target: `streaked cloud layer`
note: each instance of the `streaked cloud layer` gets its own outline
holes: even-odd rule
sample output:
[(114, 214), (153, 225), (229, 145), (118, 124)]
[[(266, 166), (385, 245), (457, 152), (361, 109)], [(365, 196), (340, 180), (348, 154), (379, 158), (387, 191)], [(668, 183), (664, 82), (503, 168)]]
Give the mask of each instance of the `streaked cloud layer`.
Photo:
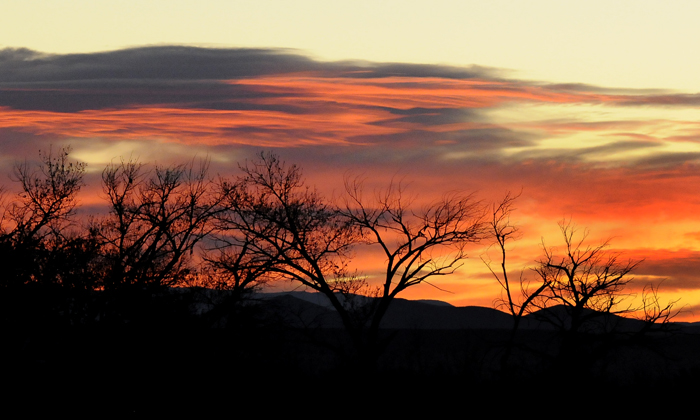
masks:
[[(700, 250), (700, 181), (699, 94), (658, 89), (632, 90), (580, 84), (560, 84), (513, 79), (495, 68), (342, 61), (321, 62), (290, 50), (260, 49), (212, 49), (176, 46), (135, 48), (110, 52), (58, 55), (19, 49), (0, 50), (0, 167), (8, 173), (14, 161), (34, 157), (38, 148), (71, 143), (75, 155), (97, 170), (111, 159), (134, 155), (163, 162), (191, 159), (194, 154), (211, 156), (215, 171), (229, 174), (236, 163), (264, 148), (274, 148), (284, 159), (302, 164), (311, 182), (331, 194), (341, 187), (345, 173), (365, 174), (379, 188), (395, 176), (404, 177), (420, 199), (454, 189), (477, 191), (486, 200), (496, 200), (507, 191), (522, 191), (517, 214), (525, 234), (514, 250), (514, 264), (524, 265), (538, 256), (541, 236), (552, 246), (558, 243), (556, 222), (565, 217), (590, 228), (592, 240), (614, 237), (613, 245), (631, 256), (648, 259), (638, 271), (639, 281), (667, 279), (664, 285), (670, 297), (679, 292), (691, 296), (700, 288), (700, 277), (693, 277)], [(455, 294), (447, 296), (427, 286), (411, 292), (463, 304), (488, 304), (496, 297), (479, 259), (475, 257), (461, 277), (443, 280)]]

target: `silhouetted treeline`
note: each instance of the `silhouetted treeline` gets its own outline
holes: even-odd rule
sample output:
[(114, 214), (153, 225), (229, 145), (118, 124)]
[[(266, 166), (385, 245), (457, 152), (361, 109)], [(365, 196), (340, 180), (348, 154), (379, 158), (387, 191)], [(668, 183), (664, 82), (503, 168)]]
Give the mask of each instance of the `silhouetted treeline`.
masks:
[[(346, 179), (346, 196), (334, 203), (304, 183), (301, 169), (267, 153), (239, 166), (237, 176), (212, 178), (205, 162), (151, 168), (131, 160), (110, 165), (102, 171), (102, 190), (106, 213), (79, 216), (76, 211), (86, 165), (70, 161), (68, 148), (56, 153), (42, 153), (40, 165), (16, 164), (12, 179), (20, 186), (18, 195), (5, 194), (0, 227), (0, 322), (11, 343), (10, 352), (22, 353), (25, 347), (41, 347), (42, 340), (64, 343), (57, 332), (91, 331), (91, 338), (79, 337), (62, 350), (101, 344), (106, 348), (140, 342), (152, 353), (169, 353), (167, 360), (175, 364), (181, 355), (174, 348), (203, 356), (208, 351), (230, 353), (226, 369), (239, 370), (238, 358), (266, 364), (268, 370), (331, 374), (337, 368), (358, 376), (375, 374), (382, 369), (427, 375), (464, 375), (490, 382), (516, 376), (549, 378), (553, 372), (574, 372), (578, 375), (602, 375), (611, 355), (645, 342), (644, 333), (660, 331), (651, 326), (669, 323), (674, 303), (660, 305), (654, 287), (645, 296), (643, 307), (621, 306), (631, 271), (640, 263), (606, 251), (607, 242), (591, 248), (575, 237), (573, 224), (561, 224), (566, 246), (562, 255), (547, 247), (533, 269), (535, 281), (511, 280), (506, 265), (506, 243), (518, 232), (509, 219), (515, 197), (509, 195), (492, 207), (469, 195), (451, 194), (416, 209), (399, 183), (366, 195), (361, 179)], [(380, 329), (397, 296), (406, 289), (458, 270), (470, 246), (495, 241), (501, 253), (500, 268), (491, 271), (504, 290), (503, 307), (512, 319), (512, 328), (456, 338), (448, 333), (418, 332), (412, 348), (410, 332)], [(278, 298), (254, 305), (254, 293), (263, 283), (290, 280), (327, 298), (327, 310)], [(350, 269), (355, 250), (362, 246), (373, 246), (386, 262), (380, 281), (369, 283), (362, 274)], [(608, 328), (607, 323), (617, 315), (640, 311), (643, 315), (635, 330)], [(535, 316), (552, 327), (542, 331), (522, 330)], [(118, 363), (141, 366), (142, 360), (130, 356)], [(232, 333), (226, 336), (203, 332), (217, 330)], [(249, 373), (261, 369), (253, 364), (244, 369)], [(458, 342), (459, 351), (444, 350)], [(106, 331), (120, 331), (115, 335), (99, 335)]]
[[(305, 184), (300, 167), (285, 164), (275, 155), (263, 154), (239, 167), (239, 175), (213, 180), (207, 172), (207, 162), (150, 168), (132, 160), (110, 165), (102, 172), (102, 187), (108, 214), (76, 217), (77, 199), (86, 165), (70, 162), (66, 148), (56, 155), (42, 154), (41, 164), (35, 167), (26, 163), (17, 165), (13, 176), (22, 192), (5, 200), (0, 243), (4, 250), (3, 295), (9, 303), (3, 306), (3, 323), (10, 325), (35, 322), (45, 325), (135, 324), (145, 322), (168, 322), (186, 305), (193, 289), (226, 290), (227, 302), (208, 306), (198, 321), (215, 318), (260, 284), (270, 281), (291, 281), (323, 294), (336, 310), (359, 355), (371, 364), (384, 346), (377, 333), (391, 301), (406, 288), (455, 271), (466, 256), (466, 247), (486, 238), (485, 206), (470, 195), (449, 194), (419, 210), (411, 207), (401, 185), (392, 185), (369, 198), (363, 194), (362, 179), (347, 180), (347, 195), (342, 202), (331, 202)], [(379, 285), (369, 285), (361, 274), (349, 270), (352, 255), (358, 246), (373, 245), (387, 260), (385, 277)]]
[(56, 155), (41, 154), (42, 163), (35, 167), (25, 163), (16, 165), (13, 176), (22, 189), (18, 195), (5, 197), (2, 210), (1, 252), (2, 322), (7, 326), (59, 327), (141, 323), (168, 323), (188, 313), (186, 293), (173, 293), (171, 287), (200, 284), (226, 287), (239, 293), (248, 285), (238, 286), (223, 282), (204, 266), (208, 265), (195, 251), (195, 245), (212, 232), (212, 217), (220, 210), (213, 182), (208, 178), (205, 162), (199, 168), (192, 164), (149, 169), (133, 161), (111, 165), (102, 172), (102, 186), (108, 208), (107, 215), (76, 215), (78, 194), (83, 184), (84, 164), (70, 162), (65, 148)]

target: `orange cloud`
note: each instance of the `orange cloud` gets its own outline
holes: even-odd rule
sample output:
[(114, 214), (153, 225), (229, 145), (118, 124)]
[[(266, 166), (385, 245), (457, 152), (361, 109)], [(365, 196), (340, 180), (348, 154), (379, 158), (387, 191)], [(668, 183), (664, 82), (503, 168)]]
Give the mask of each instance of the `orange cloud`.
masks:
[(298, 116), (283, 112), (259, 110), (236, 111), (145, 107), (144, 108), (109, 110), (94, 110), (66, 113), (43, 111), (24, 111), (0, 108), (0, 128), (13, 128), (38, 134), (53, 134), (68, 137), (130, 139), (161, 139), (214, 145), (219, 144), (246, 144), (264, 147), (321, 144), (346, 144), (351, 136), (392, 134), (399, 129), (371, 124), (379, 120), (393, 118), (388, 112), (377, 110), (358, 110)]
[[(323, 100), (332, 103), (340, 103), (367, 106), (388, 107), (400, 109), (421, 108), (479, 108), (492, 107), (505, 102), (514, 101), (528, 101), (560, 103), (612, 101), (613, 97), (598, 94), (562, 92), (553, 91), (535, 86), (519, 85), (515, 83), (474, 79), (465, 80), (424, 77), (344, 78), (314, 78), (302, 76), (278, 76), (236, 80), (229, 81), (230, 84), (254, 87), (256, 91), (272, 93), (294, 93), (286, 101), (294, 103)], [(280, 98), (276, 97), (272, 99), (257, 99), (261, 103), (280, 103)]]
[(20, 110), (0, 106), (0, 128), (14, 128), (25, 132), (83, 138), (154, 139), (211, 144), (238, 144), (262, 146), (285, 146), (358, 143), (357, 137), (383, 136), (416, 130), (444, 133), (493, 127), (493, 124), (471, 121), (442, 121), (432, 124), (417, 122), (403, 116), (397, 111), (417, 109), (427, 110), (421, 115), (430, 116), (429, 110), (491, 108), (507, 102), (519, 101), (557, 103), (594, 102), (609, 100), (605, 95), (552, 91), (545, 88), (508, 82), (471, 79), (466, 80), (429, 77), (344, 78), (340, 77), (278, 76), (231, 80), (226, 84), (244, 86), (249, 94), (239, 98), (234, 94), (217, 99), (238, 104), (248, 104), (242, 109), (220, 109), (192, 108), (185, 103), (164, 105), (153, 104), (118, 108), (83, 110), (75, 112), (55, 112), (44, 110)]

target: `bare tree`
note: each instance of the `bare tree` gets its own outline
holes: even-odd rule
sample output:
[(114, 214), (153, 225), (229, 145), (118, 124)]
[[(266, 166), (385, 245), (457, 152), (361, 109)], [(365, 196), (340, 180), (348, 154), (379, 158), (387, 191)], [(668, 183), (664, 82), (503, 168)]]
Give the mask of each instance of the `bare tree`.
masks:
[(488, 223), (490, 234), (495, 241), (500, 258), (499, 267), (494, 269), (492, 260), (482, 255), (482, 260), (501, 287), (502, 295), (498, 301), (497, 307), (506, 309), (512, 315), (513, 325), (506, 347), (501, 359), (501, 368), (505, 369), (512, 353), (516, 338), (522, 318), (533, 309), (532, 304), (548, 287), (547, 282), (540, 282), (536, 287), (532, 288), (530, 283), (525, 281), (523, 271), (520, 272), (520, 277), (515, 281), (511, 281), (507, 266), (507, 247), (509, 242), (519, 238), (519, 228), (511, 222), (511, 216), (514, 209), (514, 205), (519, 195), (514, 195), (509, 192), (500, 203), (493, 205), (490, 219)]
[(6, 234), (11, 236), (18, 242), (46, 239), (51, 236), (55, 238), (62, 237), (66, 228), (72, 223), (71, 218), (74, 214), (77, 201), (77, 195), (83, 184), (83, 180), (86, 164), (79, 162), (72, 163), (67, 159), (71, 148), (62, 148), (56, 157), (50, 149), (47, 154), (40, 152), (41, 164), (34, 167), (26, 162), (15, 165), (14, 180), (20, 184), (21, 190), (16, 199), (11, 201), (5, 208), (3, 222), (3, 229)]
[[(659, 314), (655, 315), (647, 309), (644, 315), (647, 321), (641, 331), (629, 331), (616, 315), (633, 316), (643, 308), (633, 304), (634, 295), (628, 289), (633, 278), (631, 274), (642, 261), (625, 258), (621, 253), (608, 250), (609, 240), (593, 246), (587, 244), (588, 230), (578, 234), (576, 227), (571, 222), (563, 221), (559, 223), (564, 243), (563, 249), (558, 250), (543, 245), (543, 254), (533, 269), (546, 289), (532, 301), (532, 309), (541, 309), (537, 314), (539, 318), (555, 326), (560, 339), (553, 372), (558, 375), (566, 371), (577, 377), (589, 374), (597, 361), (602, 361), (613, 348), (630, 343), (629, 337), (639, 337), (656, 321), (664, 321)], [(661, 309), (661, 313), (671, 315), (671, 305)], [(649, 307), (654, 305), (645, 294), (645, 306)]]
[(490, 234), (493, 238), (498, 249), (500, 260), (498, 269), (493, 268), (493, 261), (482, 256), (482, 260), (501, 287), (503, 295), (498, 301), (498, 306), (503, 307), (513, 316), (514, 324), (514, 331), (517, 330), (522, 317), (527, 313), (533, 300), (540, 296), (547, 287), (547, 282), (540, 283), (533, 291), (523, 279), (523, 271), (516, 282), (511, 281), (507, 267), (507, 242), (519, 239), (519, 228), (511, 222), (510, 216), (514, 210), (513, 206), (519, 195), (513, 195), (508, 192), (501, 202), (492, 206), (492, 216), (488, 223)]
[(642, 293), (642, 303), (637, 312), (641, 312), (639, 319), (645, 321), (645, 327), (637, 335), (643, 334), (651, 330), (655, 327), (663, 328), (669, 325), (672, 321), (682, 310), (677, 307), (680, 298), (662, 303), (658, 293), (659, 285), (650, 284), (645, 286)]
[[(300, 168), (294, 165), (288, 167), (273, 154), (261, 154), (258, 159), (241, 167), (243, 174), (233, 181), (221, 180), (219, 184), (225, 210), (217, 216), (219, 237), (222, 241), (223, 259), (218, 259), (218, 265), (236, 271), (253, 269), (256, 276), (270, 276), (298, 282), (327, 296), (340, 315), (345, 325), (353, 325), (352, 319), (336, 294), (336, 279), (343, 277), (350, 250), (359, 238), (357, 229), (317, 192), (305, 186)], [(226, 256), (232, 255), (239, 265), (226, 264), (230, 259)], [(234, 250), (228, 255), (228, 248)]]
[(271, 266), (271, 261), (263, 258), (259, 255), (252, 252), (253, 244), (245, 240), (238, 242), (230, 237), (226, 238), (218, 237), (214, 253), (209, 252), (203, 257), (207, 264), (207, 278), (203, 281), (207, 288), (232, 291), (236, 294), (244, 294), (261, 286), (268, 280)]
[(370, 351), (377, 349), (379, 327), (393, 299), (405, 289), (423, 283), (439, 288), (429, 281), (433, 278), (454, 273), (467, 257), (467, 247), (482, 240), (486, 233), (485, 213), (483, 204), (470, 195), (450, 194), (419, 209), (415, 209), (410, 200), (406, 198), (401, 186), (392, 184), (385, 190), (376, 193), (373, 199), (367, 200), (363, 195), (363, 186), (360, 180), (346, 180), (347, 197), (342, 213), (355, 226), (359, 228), (365, 243), (377, 246), (385, 258), (384, 277), (377, 294), (378, 303), (369, 323), (367, 338)]
[[(261, 154), (258, 159), (242, 166), (243, 175), (234, 181), (220, 182), (226, 210), (218, 216), (220, 230), (229, 234), (227, 247), (233, 245), (249, 253), (255, 261), (267, 261), (266, 269), (271, 276), (293, 281), (325, 295), (336, 310), (352, 340), (363, 364), (373, 365), (383, 347), (378, 335), (380, 325), (393, 299), (406, 288), (429, 282), (433, 278), (453, 273), (467, 256), (467, 246), (481, 240), (485, 236), (484, 206), (469, 195), (451, 194), (420, 209), (415, 209), (402, 193), (401, 188), (393, 185), (369, 201), (363, 197), (362, 182), (346, 181), (347, 197), (342, 208), (333, 205), (313, 189), (304, 184), (301, 171), (297, 166), (287, 166), (274, 154)], [(362, 244), (373, 245), (386, 259), (385, 275), (380, 285), (370, 284), (364, 277), (348, 270), (353, 249)]]
[(533, 304), (540, 309), (562, 304), (567, 310), (567, 330), (572, 333), (578, 332), (586, 322), (603, 314), (628, 314), (636, 311), (630, 304), (623, 304), (630, 296), (626, 289), (632, 279), (631, 272), (640, 265), (641, 260), (624, 259), (621, 253), (608, 251), (609, 241), (593, 246), (585, 244), (588, 234), (587, 230), (577, 237), (577, 229), (572, 223), (563, 221), (559, 223), (564, 242), (563, 255), (557, 255), (557, 251), (543, 245), (544, 254), (534, 269), (541, 281), (546, 287), (544, 292), (534, 299)]
[(82, 186), (86, 163), (69, 161), (70, 148), (64, 148), (57, 152), (40, 153), (40, 163), (34, 166), (26, 162), (15, 165), (13, 180), (20, 185), (20, 191), (15, 197), (5, 197), (2, 207), (0, 242), (0, 264), (3, 268), (0, 284), (2, 289), (4, 318), (15, 318), (14, 323), (21, 323), (34, 316), (39, 324), (47, 325), (51, 322), (83, 322), (90, 292), (98, 281), (92, 267), (98, 253), (98, 246), (85, 235), (74, 220), (77, 197)]
[[(522, 271), (520, 278), (515, 282), (510, 279), (506, 264), (507, 242), (517, 237), (518, 228), (509, 221), (516, 197), (508, 194), (502, 204), (493, 208), (491, 224), (491, 233), (500, 252), (501, 259), (499, 270), (493, 269), (491, 260), (484, 260), (504, 292), (499, 304), (513, 316), (514, 324), (506, 349), (501, 360), (502, 368), (506, 367), (515, 343), (515, 338), (523, 316), (530, 313), (536, 314), (538, 318), (553, 325), (561, 340), (556, 361), (558, 369), (583, 369), (583, 360), (591, 361), (595, 359), (582, 354), (587, 348), (591, 349), (594, 341), (605, 338), (609, 344), (634, 336), (639, 337), (655, 325), (668, 323), (678, 312), (674, 307), (678, 301), (661, 304), (657, 294), (658, 288), (653, 286), (643, 289), (641, 306), (633, 304), (635, 295), (629, 291), (632, 273), (643, 261), (624, 258), (621, 253), (608, 250), (609, 240), (596, 245), (588, 245), (588, 231), (579, 232), (575, 225), (568, 221), (561, 221), (559, 225), (564, 244), (560, 249), (546, 247), (542, 242), (543, 255), (531, 269), (537, 279), (531, 281), (525, 280)], [(619, 330), (618, 319), (615, 314), (644, 320), (645, 326), (639, 331)]]
[(238, 325), (250, 326), (256, 311), (254, 292), (258, 290), (270, 279), (271, 261), (265, 256), (255, 252), (255, 245), (244, 235), (230, 231), (225, 223), (217, 222), (213, 237), (213, 247), (204, 253), (202, 263), (197, 274), (188, 278), (182, 284), (194, 289), (199, 308), (199, 316), (205, 324), (212, 326), (234, 327)]
[(57, 252), (74, 238), (69, 235), (68, 228), (74, 223), (72, 219), (77, 202), (77, 195), (83, 184), (82, 180), (86, 164), (69, 162), (68, 156), (71, 148), (64, 148), (55, 156), (50, 149), (49, 153), (40, 153), (41, 163), (35, 166), (26, 162), (15, 165), (14, 180), (20, 184), (21, 190), (16, 197), (3, 203), (0, 243), (5, 250), (2, 254), (7, 260), (4, 265), (6, 284), (13, 282), (24, 284), (32, 282), (55, 283), (61, 280), (42, 274), (46, 271), (53, 272), (48, 254)]
[(145, 171), (142, 165), (133, 161), (123, 161), (105, 168), (102, 175), (103, 189), (109, 201), (110, 211), (108, 216), (94, 224), (93, 229), (95, 235), (101, 239), (106, 260), (105, 289), (128, 286), (151, 287), (172, 286), (189, 273), (188, 258), (197, 243), (205, 237), (212, 229), (210, 221), (217, 208), (217, 202), (212, 193), (212, 183), (207, 177), (208, 162), (203, 162), (196, 168), (193, 162), (172, 167), (156, 167), (152, 172)]

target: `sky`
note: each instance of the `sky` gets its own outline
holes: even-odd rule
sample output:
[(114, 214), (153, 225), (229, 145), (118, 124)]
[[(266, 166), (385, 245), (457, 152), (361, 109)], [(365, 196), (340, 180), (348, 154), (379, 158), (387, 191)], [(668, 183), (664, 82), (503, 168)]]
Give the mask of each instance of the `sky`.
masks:
[[(213, 174), (234, 174), (238, 163), (270, 150), (303, 168), (308, 182), (330, 197), (342, 194), (344, 176), (365, 176), (369, 188), (382, 188), (398, 178), (424, 203), (452, 191), (473, 192), (486, 203), (496, 202), (508, 192), (520, 193), (513, 216), (522, 234), (509, 248), (509, 264), (514, 271), (525, 270), (542, 254), (541, 246), (561, 246), (560, 220), (570, 220), (586, 233), (591, 246), (610, 239), (610, 250), (644, 262), (635, 271), (634, 292), (651, 283), (659, 285), (662, 299), (680, 299), (686, 310), (679, 319), (700, 320), (700, 83), (700, 56), (693, 51), (700, 34), (700, 3), (692, 1), (388, 1), (223, 1), (149, 0), (112, 2), (7, 0), (0, 16), (0, 173), (10, 174), (16, 162), (38, 158), (38, 150), (71, 145), (73, 158), (88, 163), (87, 185), (81, 199), (84, 209), (100, 203), (99, 175), (107, 163), (134, 156), (143, 162), (169, 164), (209, 157)], [(495, 255), (483, 245), (470, 250), (470, 257), (458, 273), (434, 281), (443, 291), (423, 284), (406, 291), (403, 297), (439, 299), (458, 305), (493, 305), (500, 292), (481, 259)], [(372, 279), (382, 261), (364, 251), (362, 269)]]

